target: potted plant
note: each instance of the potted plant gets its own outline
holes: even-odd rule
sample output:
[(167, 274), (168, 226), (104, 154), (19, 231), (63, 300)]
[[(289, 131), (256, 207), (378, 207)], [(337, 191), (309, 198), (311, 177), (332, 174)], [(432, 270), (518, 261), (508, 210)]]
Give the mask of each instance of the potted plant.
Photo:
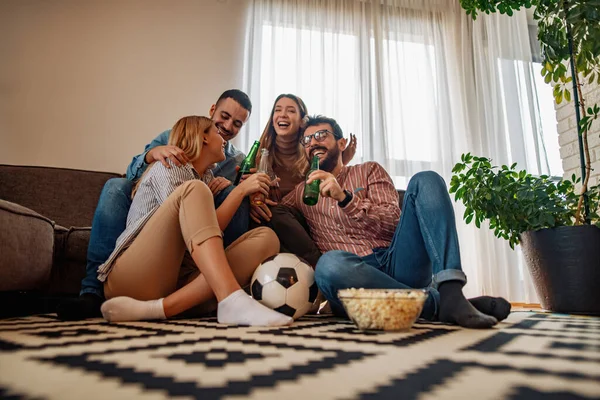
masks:
[(600, 218), (598, 214), (600, 209), (599, 187), (588, 187), (591, 170), (591, 161), (587, 138), (592, 124), (600, 115), (600, 107), (596, 104), (587, 106), (581, 90), (582, 84), (600, 84), (600, 0), (461, 0), (461, 6), (475, 19), (478, 12), (498, 12), (509, 15), (523, 7), (535, 6), (534, 17), (538, 22), (538, 37), (543, 55), (542, 72), (546, 82), (554, 86), (554, 96), (557, 103), (573, 99), (578, 130), (582, 178), (573, 177), (556, 181), (547, 176), (533, 176), (525, 171), (517, 171), (516, 165), (496, 167), (486, 158), (464, 154), (454, 168), (449, 191), (466, 205), (464, 218), (467, 223), (474, 221), (478, 228), (485, 219), (496, 236), (507, 240), (512, 248), (517, 244), (521, 245), (539, 297), (543, 307), (552, 311), (573, 313), (600, 314)]

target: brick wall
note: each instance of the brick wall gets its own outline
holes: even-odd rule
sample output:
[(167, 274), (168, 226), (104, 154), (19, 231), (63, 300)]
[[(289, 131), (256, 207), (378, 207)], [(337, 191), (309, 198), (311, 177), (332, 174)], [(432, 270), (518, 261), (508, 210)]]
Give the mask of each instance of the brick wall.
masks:
[[(566, 103), (564, 102), (559, 105), (555, 105), (559, 138), (560, 152), (564, 173), (564, 177), (570, 177), (574, 172), (577, 176), (581, 176), (580, 169), (579, 152), (574, 105), (573, 101)], [(589, 187), (600, 183), (600, 120), (596, 120), (593, 125), (591, 130), (588, 134), (588, 142), (589, 146), (592, 171), (589, 183)], [(586, 107), (591, 106), (596, 103), (600, 105), (600, 86), (596, 85), (586, 85), (583, 89)]]

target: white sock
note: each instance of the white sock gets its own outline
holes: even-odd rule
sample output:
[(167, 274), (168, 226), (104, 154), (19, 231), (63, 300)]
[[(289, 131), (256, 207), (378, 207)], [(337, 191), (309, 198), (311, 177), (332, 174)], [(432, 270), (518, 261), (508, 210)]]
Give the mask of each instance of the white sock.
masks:
[(122, 296), (116, 297), (104, 302), (101, 307), (101, 311), (104, 318), (110, 322), (133, 321), (147, 320), (166, 319), (163, 306), (163, 299), (144, 301), (137, 300), (129, 297)]
[(289, 325), (293, 322), (292, 318), (271, 309), (261, 304), (252, 298), (241, 289), (234, 292), (218, 303), (217, 316), (219, 323), (240, 325), (259, 326), (280, 326)]

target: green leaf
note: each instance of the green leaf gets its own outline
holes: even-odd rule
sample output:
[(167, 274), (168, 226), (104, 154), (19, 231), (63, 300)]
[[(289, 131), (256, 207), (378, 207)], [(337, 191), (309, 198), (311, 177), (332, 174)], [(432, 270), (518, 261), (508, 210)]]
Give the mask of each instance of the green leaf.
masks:
[(552, 79), (557, 82), (559, 81), (562, 74), (562, 71), (560, 69), (556, 69), (553, 74)]
[(570, 102), (571, 100), (571, 94), (569, 90), (565, 90), (564, 93), (564, 97), (567, 102)]
[(464, 214), (463, 215), (463, 219), (466, 219), (469, 215), (473, 214), (473, 212), (468, 206), (465, 210)]
[(466, 224), (469, 224), (472, 220), (474, 216), (474, 214), (470, 214), (465, 220)]
[(561, 90), (561, 86), (560, 84), (556, 84), (555, 86), (554, 84), (553, 95), (554, 96), (556, 97), (559, 94)]

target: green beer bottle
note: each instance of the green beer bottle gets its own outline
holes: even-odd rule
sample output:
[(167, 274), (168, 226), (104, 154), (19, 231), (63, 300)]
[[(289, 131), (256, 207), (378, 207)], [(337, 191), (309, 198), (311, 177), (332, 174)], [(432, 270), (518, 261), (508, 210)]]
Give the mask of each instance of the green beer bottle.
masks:
[(243, 175), (250, 173), (250, 169), (255, 167), (255, 163), (258, 150), (260, 143), (257, 139), (252, 146), (250, 151), (246, 157), (242, 162), (234, 183), (234, 185), (238, 185)]
[[(303, 202), (307, 205), (312, 206), (317, 204), (319, 198), (320, 186), (320, 180), (315, 180), (309, 184), (305, 183), (305, 185), (303, 195)], [(314, 171), (319, 169), (319, 160), (318, 156), (313, 156), (310, 168), (306, 176), (305, 182), (307, 181), (310, 174)]]

